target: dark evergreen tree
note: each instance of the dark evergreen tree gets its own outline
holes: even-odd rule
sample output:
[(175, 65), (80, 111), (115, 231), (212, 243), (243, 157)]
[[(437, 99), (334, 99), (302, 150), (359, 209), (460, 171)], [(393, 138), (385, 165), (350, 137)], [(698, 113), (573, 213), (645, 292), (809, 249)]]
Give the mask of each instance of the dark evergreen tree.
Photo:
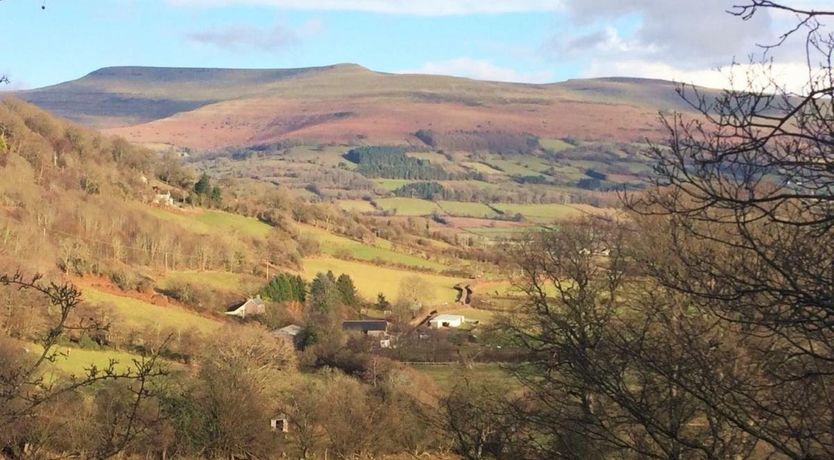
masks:
[(313, 307), (320, 311), (326, 312), (331, 310), (341, 303), (342, 297), (337, 285), (335, 277), (332, 272), (325, 273), (319, 272), (311, 283), (310, 294), (310, 302)]
[(337, 279), (336, 283), (341, 295), (343, 303), (346, 305), (354, 307), (359, 305), (358, 295), (354, 284), (350, 276), (346, 274), (341, 274)]
[(306, 297), (306, 283), (299, 275), (280, 274), (272, 279), (261, 291), (261, 295), (265, 298), (276, 302), (289, 301), (305, 301)]
[(195, 184), (193, 188), (194, 192), (199, 195), (206, 195), (210, 193), (211, 189), (211, 181), (210, 177), (207, 173), (203, 173), (200, 178)]

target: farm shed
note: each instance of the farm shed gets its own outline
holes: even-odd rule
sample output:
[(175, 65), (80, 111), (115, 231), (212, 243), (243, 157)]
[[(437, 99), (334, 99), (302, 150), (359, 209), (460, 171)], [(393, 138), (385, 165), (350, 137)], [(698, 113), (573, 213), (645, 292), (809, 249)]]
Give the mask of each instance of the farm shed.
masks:
[(446, 328), (457, 328), (461, 326), (465, 323), (465, 317), (461, 315), (441, 314), (429, 320), (430, 326), (435, 329)]
[(386, 320), (348, 320), (343, 322), (342, 327), (344, 331), (351, 331), (360, 332), (367, 335), (376, 336), (382, 336), (387, 333), (388, 323)]

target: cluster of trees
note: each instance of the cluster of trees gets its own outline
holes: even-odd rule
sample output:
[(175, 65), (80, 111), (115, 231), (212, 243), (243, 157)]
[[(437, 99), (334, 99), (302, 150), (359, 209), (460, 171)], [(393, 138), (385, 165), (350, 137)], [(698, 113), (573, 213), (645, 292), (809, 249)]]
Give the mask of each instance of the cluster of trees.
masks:
[(306, 300), (307, 288), (307, 284), (300, 275), (281, 274), (271, 279), (267, 285), (261, 291), (261, 295), (266, 299), (276, 302), (294, 301), (303, 302)]
[(405, 148), (399, 147), (391, 147), (374, 146), (370, 147), (361, 147), (352, 149), (344, 155), (345, 159), (358, 165), (357, 171), (367, 177), (422, 180), (477, 179), (481, 177), (476, 173), (457, 174), (451, 173), (440, 166), (433, 164), (426, 160), (419, 159), (407, 156)]
[(532, 154), (540, 150), (539, 139), (534, 135), (496, 130), (458, 131), (441, 133), (423, 130), (414, 134), (429, 146), (440, 147), (449, 151), (489, 152), (508, 155), (527, 154)]
[(211, 177), (207, 173), (203, 173), (194, 185), (192, 189), (192, 193), (189, 196), (189, 202), (195, 205), (209, 207), (219, 207), (222, 203), (222, 193), (220, 187), (216, 185), (212, 185)]
[(454, 199), (454, 193), (450, 193), (450, 191), (443, 187), (443, 185), (437, 182), (417, 182), (404, 185), (393, 191), (394, 195), (401, 197), (418, 198), (428, 200), (443, 200)]
[(342, 274), (337, 278), (332, 271), (318, 273), (311, 282), (309, 295), (311, 305), (319, 311), (329, 311), (334, 309), (338, 306), (345, 306), (353, 308), (357, 308), (360, 304), (360, 300), (352, 279), (348, 274)]

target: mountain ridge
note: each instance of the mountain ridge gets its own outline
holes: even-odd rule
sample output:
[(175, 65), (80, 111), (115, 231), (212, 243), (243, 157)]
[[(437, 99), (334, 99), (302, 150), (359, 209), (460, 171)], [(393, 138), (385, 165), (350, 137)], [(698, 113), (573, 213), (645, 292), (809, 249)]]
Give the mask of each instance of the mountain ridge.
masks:
[(124, 136), (134, 142), (209, 150), (290, 140), (320, 143), (354, 143), (358, 141), (403, 144), (418, 142), (413, 135), (420, 130), (434, 130), (450, 136), (457, 133), (502, 132), (533, 135), (545, 138), (573, 136), (635, 143), (651, 136), (658, 111), (690, 109), (675, 94), (674, 83), (662, 80), (615, 77), (570, 80), (544, 84), (495, 82), (448, 76), (380, 73), (356, 64), (344, 63), (326, 66), (282, 69), (248, 69), (123, 66), (101, 68), (81, 78), (51, 86), (19, 92), (18, 96), (64, 118)]

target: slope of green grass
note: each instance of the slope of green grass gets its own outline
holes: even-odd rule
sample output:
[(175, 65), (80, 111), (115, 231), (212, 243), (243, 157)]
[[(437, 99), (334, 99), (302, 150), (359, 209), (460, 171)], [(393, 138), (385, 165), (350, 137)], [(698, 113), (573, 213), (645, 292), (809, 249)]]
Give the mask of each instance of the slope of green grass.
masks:
[[(86, 370), (93, 366), (99, 369), (107, 368), (112, 360), (116, 361), (115, 368), (118, 372), (123, 372), (135, 367), (133, 362), (142, 358), (139, 355), (115, 350), (95, 350), (65, 347), (61, 346), (53, 349), (59, 353), (54, 362), (49, 363), (49, 367), (67, 375), (72, 375), (81, 376), (86, 373)], [(42, 346), (32, 344), (34, 352), (42, 352)]]
[(356, 261), (346, 261), (330, 257), (320, 257), (304, 260), (304, 274), (310, 280), (319, 272), (333, 271), (337, 275), (345, 273), (351, 276), (360, 294), (368, 300), (376, 299), (377, 294), (381, 292), (390, 300), (395, 300), (398, 296), (401, 280), (414, 276), (424, 280), (428, 286), (427, 299), (427, 304), (438, 305), (450, 303), (455, 300), (456, 292), (452, 286), (463, 280), (444, 276), (383, 267)]
[(140, 328), (150, 325), (162, 328), (172, 328), (178, 330), (183, 330), (193, 328), (202, 333), (207, 334), (212, 332), (222, 326), (223, 322), (204, 317), (192, 312), (173, 306), (166, 307), (155, 305), (136, 299), (116, 295), (101, 291), (89, 286), (82, 286), (83, 299), (92, 303), (113, 305), (121, 320), (132, 326)]
[(160, 287), (167, 289), (179, 283), (187, 283), (206, 286), (216, 289), (235, 292), (247, 293), (261, 284), (263, 284), (263, 280), (255, 277), (235, 273), (215, 271), (169, 271), (160, 282)]
[(220, 232), (238, 234), (255, 237), (265, 237), (271, 231), (272, 227), (256, 219), (219, 211), (205, 211), (195, 216), (197, 220)]
[(430, 269), (439, 271), (447, 268), (444, 264), (418, 256), (399, 252), (392, 250), (390, 242), (383, 240), (378, 240), (379, 243), (388, 243), (376, 245), (365, 244), (348, 238), (333, 234), (319, 228), (307, 225), (298, 225), (303, 235), (312, 237), (319, 242), (322, 252), (327, 255), (338, 256), (344, 253), (353, 258), (365, 261), (381, 261), (385, 263)]
[(174, 223), (195, 232), (202, 234), (217, 234), (221, 233), (259, 238), (264, 237), (269, 233), (272, 227), (256, 219), (220, 211), (173, 211), (160, 208), (148, 207), (147, 212), (163, 220)]

